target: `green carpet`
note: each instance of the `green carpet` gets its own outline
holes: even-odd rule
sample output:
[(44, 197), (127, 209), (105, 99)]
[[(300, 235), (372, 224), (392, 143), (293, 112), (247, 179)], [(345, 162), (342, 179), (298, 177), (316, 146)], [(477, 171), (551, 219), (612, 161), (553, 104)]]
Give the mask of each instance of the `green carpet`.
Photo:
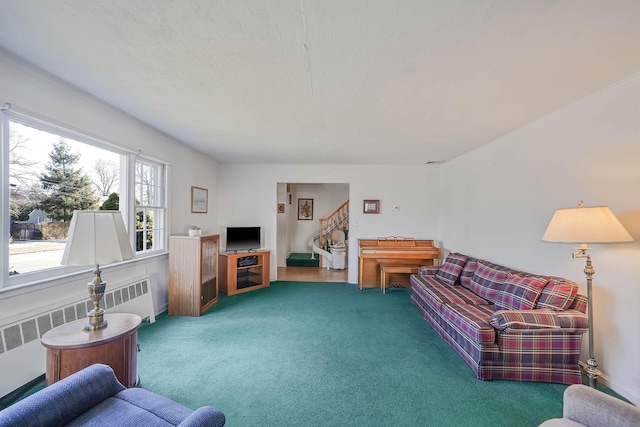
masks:
[(145, 323), (139, 331), (138, 373), (143, 387), (194, 408), (209, 404), (225, 413), (228, 426), (535, 426), (547, 419), (561, 416), (564, 385), (557, 384), (478, 380), (465, 362), (432, 330), (409, 300), (409, 289), (391, 289), (384, 297), (377, 288), (360, 292), (356, 285), (340, 283), (273, 282), (271, 287), (231, 297), (221, 295), (220, 302), (201, 317), (173, 317), (162, 313), (154, 324)]
[(289, 267), (319, 267), (319, 255), (316, 255), (314, 260), (311, 257), (312, 253), (292, 253), (287, 257), (286, 264)]

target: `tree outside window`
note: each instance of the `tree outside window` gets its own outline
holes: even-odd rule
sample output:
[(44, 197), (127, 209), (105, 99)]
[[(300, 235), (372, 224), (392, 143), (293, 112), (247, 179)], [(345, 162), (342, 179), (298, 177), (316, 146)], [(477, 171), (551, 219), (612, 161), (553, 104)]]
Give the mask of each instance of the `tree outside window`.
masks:
[(54, 144), (52, 152), (49, 154), (50, 160), (40, 178), (45, 194), (38, 204), (38, 208), (47, 213), (49, 218), (59, 221), (70, 221), (74, 210), (91, 210), (97, 208), (99, 198), (94, 191), (94, 187), (89, 177), (82, 169), (77, 166), (81, 155), (72, 153), (69, 145), (64, 138), (60, 138), (58, 142)]
[[(3, 176), (3, 185), (10, 190), (4, 193), (9, 200), (0, 205), (6, 222), (0, 232), (6, 239), (4, 243), (0, 288), (54, 277), (58, 274), (66, 274), (68, 268), (60, 265), (68, 231), (68, 226), (74, 210), (104, 209), (130, 212), (132, 229), (129, 231), (138, 253), (158, 252), (165, 249), (166, 234), (165, 230), (166, 206), (165, 193), (166, 177), (166, 165), (127, 153), (101, 141), (62, 126), (4, 110), (0, 114), (1, 125), (10, 132), (0, 134), (0, 141), (7, 156), (3, 157), (2, 169), (9, 172)], [(135, 197), (120, 200), (120, 186)], [(132, 175), (128, 174), (128, 163), (133, 161)]]

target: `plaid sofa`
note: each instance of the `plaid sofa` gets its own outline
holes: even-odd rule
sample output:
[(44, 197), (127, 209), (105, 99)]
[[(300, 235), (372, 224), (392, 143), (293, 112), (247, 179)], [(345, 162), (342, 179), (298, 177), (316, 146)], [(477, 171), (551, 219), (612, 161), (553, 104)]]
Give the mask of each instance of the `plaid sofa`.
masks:
[(499, 379), (549, 382), (571, 384), (582, 382), (578, 363), (583, 335), (589, 326), (586, 314), (587, 300), (585, 296), (577, 294), (578, 285), (560, 277), (542, 276), (515, 270), (486, 261), (451, 252), (442, 265), (421, 267), (418, 274), (411, 275), (411, 302), (423, 313), (425, 318), (444, 340), (452, 346), (473, 370), (478, 378), (484, 380)]

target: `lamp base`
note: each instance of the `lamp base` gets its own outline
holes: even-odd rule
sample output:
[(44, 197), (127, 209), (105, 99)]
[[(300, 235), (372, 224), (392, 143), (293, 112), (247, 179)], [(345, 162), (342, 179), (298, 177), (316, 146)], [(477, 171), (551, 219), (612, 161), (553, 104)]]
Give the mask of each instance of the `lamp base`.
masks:
[(88, 283), (87, 287), (90, 297), (95, 307), (87, 313), (89, 322), (85, 325), (84, 330), (93, 331), (103, 328), (107, 326), (107, 322), (104, 318), (105, 310), (99, 306), (105, 292), (106, 286), (106, 282), (102, 281), (100, 275), (101, 272), (98, 265), (96, 265), (94, 281)]
[(595, 358), (596, 357), (589, 357), (586, 362), (586, 366), (585, 369), (589, 383), (590, 388), (596, 388), (597, 384), (598, 376), (602, 373), (597, 369), (598, 365)]
[(87, 313), (88, 319), (88, 323), (86, 323), (83, 329), (89, 331), (93, 331), (107, 327), (108, 323), (104, 318), (105, 310), (100, 308), (96, 313), (95, 309)]

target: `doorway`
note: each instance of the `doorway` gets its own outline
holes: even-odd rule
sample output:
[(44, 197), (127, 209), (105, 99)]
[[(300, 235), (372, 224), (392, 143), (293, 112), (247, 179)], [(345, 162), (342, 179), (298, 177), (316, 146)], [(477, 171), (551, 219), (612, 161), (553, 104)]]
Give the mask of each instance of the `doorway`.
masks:
[[(319, 260), (322, 256), (314, 252), (312, 248), (312, 242), (320, 233), (320, 220), (329, 217), (342, 205), (349, 200), (349, 184), (343, 183), (277, 183), (277, 267), (277, 280), (307, 281), (322, 282), (348, 282), (348, 262), (344, 262), (344, 269), (327, 269), (326, 264), (322, 267), (311, 267), (287, 266), (287, 258), (293, 254), (308, 256)], [(341, 227), (346, 229), (348, 237), (348, 217)], [(298, 206), (300, 202), (305, 206), (304, 212), (299, 212)]]

